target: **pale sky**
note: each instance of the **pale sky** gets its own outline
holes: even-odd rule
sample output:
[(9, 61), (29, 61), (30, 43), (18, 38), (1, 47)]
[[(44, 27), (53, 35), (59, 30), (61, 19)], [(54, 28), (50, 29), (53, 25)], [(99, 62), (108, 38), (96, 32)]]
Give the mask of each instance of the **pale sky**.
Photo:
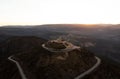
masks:
[(103, 23), (114, 23), (112, 24), (120, 23), (120, 0), (0, 0), (0, 25), (24, 25), (29, 24), (27, 25), (36, 24), (48, 24), (65, 23), (76, 23), (83, 24)]

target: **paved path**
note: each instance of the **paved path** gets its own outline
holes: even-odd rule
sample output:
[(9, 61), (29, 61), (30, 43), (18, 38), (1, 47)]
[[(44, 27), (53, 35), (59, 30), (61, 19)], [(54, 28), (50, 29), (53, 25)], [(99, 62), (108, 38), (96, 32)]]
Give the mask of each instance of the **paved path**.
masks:
[[(80, 79), (89, 74), (94, 70), (100, 65), (101, 61), (98, 57), (95, 56), (95, 57), (97, 61), (97, 63), (92, 67), (88, 70), (74, 78), (75, 79)], [(17, 60), (12, 59), (12, 56), (8, 57), (9, 60), (13, 62), (17, 65), (19, 71), (22, 78), (23, 79), (27, 79), (26, 75), (25, 75), (23, 70), (19, 63), (20, 62), (15, 61)]]
[(57, 49), (59, 50), (55, 49), (46, 47), (45, 44), (42, 44), (42, 47), (47, 50), (53, 52), (67, 52), (71, 51), (75, 49), (80, 49), (80, 47), (72, 45), (64, 49)]
[(101, 62), (101, 58), (100, 60), (99, 58), (95, 56), (95, 57), (97, 61), (97, 63), (92, 67), (88, 70), (74, 78), (75, 79), (80, 79), (89, 74), (99, 66)]
[(19, 63), (20, 62), (15, 61), (17, 60), (12, 59), (12, 56), (11, 56), (9, 57), (8, 58), (8, 59), (16, 64), (20, 74), (22, 78), (23, 79), (27, 79), (25, 74), (24, 73), (22, 68)]

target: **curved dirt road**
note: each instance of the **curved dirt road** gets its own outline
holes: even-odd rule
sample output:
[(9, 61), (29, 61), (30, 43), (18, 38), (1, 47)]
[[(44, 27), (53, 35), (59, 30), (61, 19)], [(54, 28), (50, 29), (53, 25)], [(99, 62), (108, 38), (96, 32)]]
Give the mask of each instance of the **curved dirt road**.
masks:
[(27, 79), (25, 74), (24, 73), (22, 68), (19, 63), (20, 62), (15, 61), (17, 60), (12, 59), (12, 56), (11, 56), (7, 58), (9, 59), (9, 60), (15, 63), (17, 67), (22, 78), (23, 79)]
[[(92, 67), (88, 70), (74, 78), (75, 79), (80, 79), (89, 74), (94, 70), (100, 65), (101, 61), (98, 57), (95, 56), (95, 57), (97, 61), (97, 63)], [(27, 79), (26, 75), (25, 75), (23, 70), (19, 63), (20, 62), (18, 62), (10, 57), (13, 57), (11, 56), (7, 58), (9, 59), (9, 60), (15, 63), (19, 71), (22, 78), (23, 79)]]
[(88, 70), (74, 78), (75, 79), (80, 79), (89, 74), (100, 65), (101, 61), (101, 59), (95, 56), (95, 57), (97, 61), (97, 63), (92, 67)]

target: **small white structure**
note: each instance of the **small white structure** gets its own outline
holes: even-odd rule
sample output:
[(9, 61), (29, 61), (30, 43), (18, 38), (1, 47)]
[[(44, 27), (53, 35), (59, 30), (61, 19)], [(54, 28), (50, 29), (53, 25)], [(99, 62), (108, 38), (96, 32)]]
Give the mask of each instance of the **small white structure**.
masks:
[[(53, 52), (67, 52), (71, 51), (75, 49), (80, 49), (80, 47), (76, 46), (71, 43), (61, 39), (62, 38), (59, 38), (55, 40), (51, 40), (46, 43), (47, 44), (42, 44), (42, 47), (47, 50)], [(45, 45), (48, 44), (53, 44), (51, 43), (56, 43), (56, 46), (61, 44), (64, 48), (57, 48), (59, 49), (55, 48)]]

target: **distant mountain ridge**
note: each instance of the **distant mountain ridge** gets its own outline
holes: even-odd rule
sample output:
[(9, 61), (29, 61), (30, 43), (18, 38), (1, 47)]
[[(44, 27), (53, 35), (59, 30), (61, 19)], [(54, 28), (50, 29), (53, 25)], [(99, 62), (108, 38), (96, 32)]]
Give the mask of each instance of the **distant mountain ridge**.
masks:
[(13, 26), (8, 26), (0, 27), (0, 42), (2, 42), (6, 40), (10, 37), (15, 36), (35, 36), (43, 38), (48, 40), (49, 39), (55, 39), (61, 36), (67, 37), (67, 39), (70, 39), (70, 43), (71, 42), (78, 45), (82, 45), (86, 47), (88, 47), (89, 50), (94, 52), (96, 54), (102, 56), (104, 56), (112, 60), (113, 61), (120, 63), (120, 46), (120, 24), (102, 24), (102, 27), (101, 24), (90, 25), (78, 24), (44, 24), (46, 25), (42, 25), (22, 26), (17, 25)]

